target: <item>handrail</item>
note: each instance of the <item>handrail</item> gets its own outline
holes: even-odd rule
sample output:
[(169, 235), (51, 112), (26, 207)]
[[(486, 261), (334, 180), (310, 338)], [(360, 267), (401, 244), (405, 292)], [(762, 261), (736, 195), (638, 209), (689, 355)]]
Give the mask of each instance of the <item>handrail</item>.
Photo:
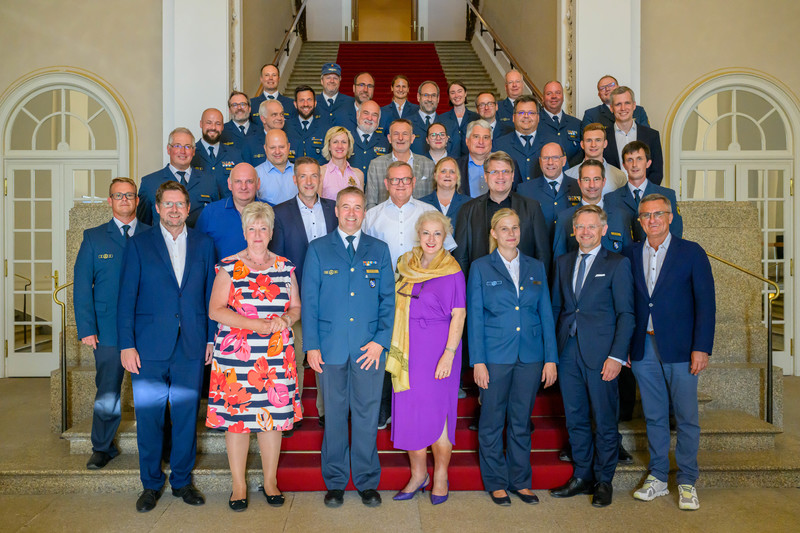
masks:
[[(27, 292), (28, 288), (32, 285), (32, 280), (29, 278), (14, 272), (14, 276), (22, 279), (28, 282), (24, 285), (23, 302), (23, 318), (27, 313)], [(23, 323), (23, 344), (27, 344), (27, 338), (28, 326)]]
[(772, 303), (780, 296), (781, 291), (777, 283), (762, 276), (745, 269), (740, 266), (719, 257), (706, 251), (707, 256), (721, 262), (763, 282), (772, 285), (776, 291), (768, 294), (767, 321), (767, 352), (766, 375), (766, 398), (765, 402), (766, 420), (769, 424), (773, 422), (773, 351), (772, 328)]
[[(298, 26), (301, 16), (304, 12), (308, 2), (308, 0), (303, 0), (301, 5), (291, 24), (290, 29), (285, 32), (285, 36), (278, 48), (274, 48), (276, 53), (271, 64), (276, 65), (277, 67), (281, 54), (285, 52), (288, 57), (290, 53), (289, 41), (292, 33), (299, 36), (299, 30)], [(263, 90), (263, 86), (260, 83), (255, 95), (256, 96), (262, 95)]]
[(61, 337), (60, 356), (61, 378), (61, 408), (62, 412), (61, 423), (61, 433), (65, 432), (67, 428), (67, 372), (66, 339), (66, 304), (57, 298), (57, 293), (69, 286), (73, 285), (73, 281), (57, 287), (53, 290), (52, 297), (55, 303), (61, 307)]
[(477, 18), (480, 23), (480, 34), (488, 32), (494, 41), (493, 46), (494, 55), (497, 55), (497, 52), (502, 51), (506, 56), (513, 69), (519, 71), (525, 83), (531, 91), (534, 97), (540, 105), (542, 104), (543, 94), (533, 82), (525, 71), (521, 67), (518, 61), (516, 60), (507, 47), (477, 10), (470, 0), (464, 0), (467, 6)]

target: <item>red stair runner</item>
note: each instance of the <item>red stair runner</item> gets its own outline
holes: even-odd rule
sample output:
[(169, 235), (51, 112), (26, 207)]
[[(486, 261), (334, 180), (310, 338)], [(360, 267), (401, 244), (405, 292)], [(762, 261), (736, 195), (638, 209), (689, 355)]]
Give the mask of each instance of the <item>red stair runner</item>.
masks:
[(342, 67), (341, 92), (352, 96), (352, 79), (361, 72), (368, 72), (375, 78), (375, 88), (374, 99), (381, 107), (391, 102), (391, 82), (396, 74), (405, 74), (409, 80), (409, 91), (408, 100), (418, 104), (416, 95), (419, 84), (430, 79), (438, 84), (441, 95), (437, 113), (444, 113), (450, 109), (447, 96), (447, 80), (442, 69), (434, 43), (376, 43), (358, 42), (358, 43), (340, 43), (336, 62)]
[[(304, 411), (304, 420), (301, 428), (295, 430), (292, 437), (283, 439), (278, 474), (278, 484), (284, 491), (326, 491), (320, 468), (320, 453), (323, 431), (319, 426), (316, 404), (315, 372), (306, 368), (302, 400)], [(565, 483), (572, 474), (572, 465), (558, 460), (558, 451), (567, 443), (567, 434), (564, 423), (562, 402), (558, 389), (540, 390), (532, 415), (533, 426), (531, 462), (533, 469), (533, 489), (549, 489)], [(455, 490), (483, 490), (478, 461), (478, 445), (477, 432), (467, 429), (478, 404), (476, 387), (468, 390), (467, 398), (459, 400), (455, 443), (449, 470), (450, 489)], [(378, 431), (377, 444), (382, 470), (379, 490), (398, 490), (404, 487), (409, 477), (409, 465), (406, 452), (393, 449), (390, 428)], [(431, 472), (433, 466), (432, 457), (429, 453), (428, 465)], [(347, 486), (348, 490), (354, 490), (352, 482)]]

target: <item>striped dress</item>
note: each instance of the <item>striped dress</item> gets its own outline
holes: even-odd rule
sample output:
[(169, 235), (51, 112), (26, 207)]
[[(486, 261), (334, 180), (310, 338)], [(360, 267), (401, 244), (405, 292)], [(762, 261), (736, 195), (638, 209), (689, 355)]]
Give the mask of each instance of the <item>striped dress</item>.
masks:
[[(211, 373), (206, 427), (240, 433), (255, 431), (280, 430), (284, 431), (292, 429), (294, 422), (302, 419), (300, 399), (296, 388), (297, 372), (292, 330), (288, 328), (268, 336), (262, 336), (250, 330), (233, 328), (220, 324), (216, 335)], [(215, 269), (224, 269), (230, 276), (232, 281), (228, 298), (228, 308), (248, 318), (270, 318), (281, 315), (288, 310), (290, 302), (291, 274), (295, 267), (291, 262), (279, 256), (273, 265), (262, 271), (251, 270), (235, 255), (219, 261)]]

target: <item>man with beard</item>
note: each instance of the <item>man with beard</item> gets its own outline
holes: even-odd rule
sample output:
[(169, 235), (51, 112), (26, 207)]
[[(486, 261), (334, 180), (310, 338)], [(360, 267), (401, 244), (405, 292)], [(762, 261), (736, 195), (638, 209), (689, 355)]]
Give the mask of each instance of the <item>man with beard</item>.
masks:
[(322, 154), (325, 136), (331, 124), (327, 117), (315, 112), (316, 102), (314, 89), (307, 85), (300, 85), (295, 90), (295, 100), (294, 104), (297, 111), (297, 115), (289, 119), (285, 127), (291, 150), (289, 156), (291, 160), (303, 156), (312, 157), (322, 164), (327, 162)]
[(251, 107), (249, 98), (245, 93), (238, 91), (233, 91), (229, 97), (228, 104), (230, 120), (224, 124), (223, 130), (220, 138), (220, 142), (227, 146), (232, 146), (240, 151), (244, 159), (249, 161), (251, 157), (249, 150), (251, 146), (250, 142), (254, 137), (258, 143), (259, 133), (259, 128), (254, 124), (250, 120)]
[(381, 114), (381, 108), (372, 100), (368, 100), (359, 105), (357, 116), (356, 128), (351, 131), (354, 139), (353, 154), (349, 160), (350, 165), (354, 168), (359, 168), (366, 175), (370, 162), (377, 157), (388, 154), (390, 148), (389, 141), (379, 126)]
[(327, 63), (322, 67), (320, 81), (324, 92), (316, 97), (318, 109), (321, 115), (326, 118), (331, 125), (342, 125), (346, 115), (351, 109), (354, 101), (353, 97), (339, 93), (341, 78), (341, 67), (335, 63)]
[[(374, 79), (371, 74), (365, 72), (361, 72), (354, 78), (353, 91), (355, 98), (353, 107), (340, 115), (340, 120), (335, 125), (339, 125), (344, 127), (350, 131), (354, 138), (357, 136), (358, 118), (359, 108), (366, 102), (372, 100), (374, 92)], [(384, 136), (382, 127), (378, 126), (376, 131), (380, 136)]]
[(200, 123), (202, 138), (195, 148), (195, 154), (191, 162), (191, 167), (214, 177), (221, 199), (230, 196), (230, 191), (228, 187), (228, 176), (235, 165), (244, 161), (241, 151), (232, 146), (227, 145), (221, 142), (221, 137), (223, 130), (223, 114), (217, 109), (209, 108), (203, 112)]
[(426, 81), (419, 85), (417, 96), (420, 109), (409, 118), (412, 125), (415, 139), (412, 145), (412, 152), (422, 154), (427, 149), (425, 144), (429, 126), (433, 123), (439, 123), (445, 126), (449, 139), (446, 150), (450, 156), (456, 158), (460, 156), (461, 140), (457, 121), (444, 115), (436, 115), (440, 99), (440, 93), (438, 85), (433, 81)]
[(260, 121), (259, 115), (260, 105), (265, 101), (277, 101), (281, 103), (284, 110), (284, 114), (287, 119), (294, 114), (293, 100), (277, 91), (280, 80), (280, 72), (277, 66), (270, 64), (266, 64), (261, 68), (260, 81), (262, 90), (262, 94), (251, 99), (250, 103), (251, 107), (251, 121), (257, 125)]

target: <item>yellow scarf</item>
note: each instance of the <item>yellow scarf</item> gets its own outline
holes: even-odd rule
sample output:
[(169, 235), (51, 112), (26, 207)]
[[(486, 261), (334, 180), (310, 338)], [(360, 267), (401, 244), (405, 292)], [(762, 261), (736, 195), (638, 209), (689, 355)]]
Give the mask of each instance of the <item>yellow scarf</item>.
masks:
[(399, 277), (396, 283), (396, 296), (395, 315), (392, 339), (386, 362), (386, 371), (392, 374), (393, 391), (400, 392), (410, 389), (408, 360), (409, 356), (409, 314), (412, 291), (415, 283), (421, 283), (431, 279), (456, 273), (461, 270), (459, 264), (447, 250), (442, 249), (431, 262), (428, 268), (423, 268), (421, 262), (423, 254), (421, 247), (414, 247), (410, 252), (406, 252), (399, 260), (397, 268)]

